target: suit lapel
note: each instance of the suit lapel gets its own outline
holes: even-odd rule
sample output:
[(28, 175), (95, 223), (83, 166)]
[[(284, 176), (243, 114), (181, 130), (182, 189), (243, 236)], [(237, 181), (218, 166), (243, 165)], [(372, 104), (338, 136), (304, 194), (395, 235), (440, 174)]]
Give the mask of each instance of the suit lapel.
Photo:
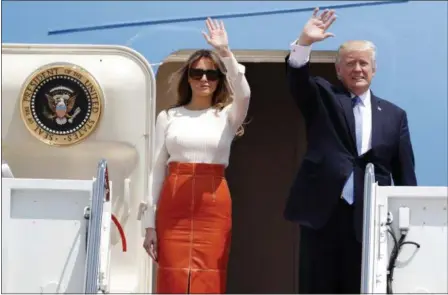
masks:
[(382, 115), (381, 100), (377, 97), (371, 92), (371, 98), (372, 126), (372, 132), (371, 143), (372, 149), (378, 144), (381, 137), (382, 123), (381, 117)]
[(347, 133), (352, 150), (355, 154), (357, 151), (356, 145), (355, 124), (355, 120), (351, 100), (351, 95), (349, 91), (347, 91), (340, 83), (339, 88), (340, 92), (336, 94), (337, 99), (343, 111), (344, 116), (345, 120)]
[[(355, 120), (352, 107), (351, 100), (351, 94), (346, 89), (339, 85), (340, 92), (336, 93), (336, 97), (343, 111), (345, 122), (350, 144), (353, 152), (357, 154), (356, 142), (355, 125)], [(381, 99), (375, 96), (371, 90), (371, 103), (372, 125), (371, 145), (372, 149), (378, 144), (381, 138), (382, 134), (382, 114)]]

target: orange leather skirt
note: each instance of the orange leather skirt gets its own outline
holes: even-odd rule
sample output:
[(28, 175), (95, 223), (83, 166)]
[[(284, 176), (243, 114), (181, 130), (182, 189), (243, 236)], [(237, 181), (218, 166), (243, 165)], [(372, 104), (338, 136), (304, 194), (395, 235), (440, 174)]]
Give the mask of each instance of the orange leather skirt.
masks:
[(194, 293), (223, 294), (226, 290), (227, 267), (231, 240), (231, 226), (232, 206), (229, 189), (224, 176), (225, 166), (214, 164), (181, 163), (173, 162), (169, 164), (169, 173), (165, 180), (158, 203), (156, 214), (156, 228), (158, 245), (157, 293)]

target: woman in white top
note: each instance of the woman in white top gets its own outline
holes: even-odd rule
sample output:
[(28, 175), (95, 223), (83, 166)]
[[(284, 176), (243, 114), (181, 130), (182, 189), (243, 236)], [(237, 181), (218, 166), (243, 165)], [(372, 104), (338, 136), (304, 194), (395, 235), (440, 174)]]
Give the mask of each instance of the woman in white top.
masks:
[(232, 219), (232, 203), (224, 172), (228, 164), (231, 145), (234, 137), (242, 134), (242, 126), (248, 111), (250, 96), (250, 89), (245, 76), (245, 68), (237, 62), (229, 48), (226, 30), (223, 23), (207, 19), (206, 23), (209, 33), (203, 32), (204, 38), (217, 51), (199, 50), (192, 54), (184, 66), (176, 73), (177, 105), (159, 113), (156, 124), (155, 145), (155, 162), (150, 175), (152, 206), (147, 209), (143, 220), (146, 231), (144, 247), (150, 256), (158, 263), (157, 274), (157, 293), (225, 293), (226, 289), (227, 266), (230, 248)]

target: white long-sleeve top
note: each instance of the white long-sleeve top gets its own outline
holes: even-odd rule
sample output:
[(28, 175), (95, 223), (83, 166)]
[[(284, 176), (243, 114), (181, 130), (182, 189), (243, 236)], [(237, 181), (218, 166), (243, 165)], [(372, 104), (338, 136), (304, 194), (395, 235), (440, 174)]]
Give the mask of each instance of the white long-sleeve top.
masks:
[(158, 202), (164, 180), (167, 174), (167, 164), (174, 161), (188, 163), (208, 163), (228, 165), (231, 145), (236, 132), (246, 118), (250, 99), (250, 88), (245, 76), (245, 67), (237, 62), (232, 54), (230, 57), (222, 58), (227, 70), (227, 78), (234, 92), (233, 101), (221, 111), (211, 108), (200, 110), (189, 110), (184, 107), (176, 107), (159, 113), (156, 120), (155, 135), (154, 163), (149, 176), (151, 202), (144, 213), (142, 220), (144, 228), (155, 228), (155, 208)]

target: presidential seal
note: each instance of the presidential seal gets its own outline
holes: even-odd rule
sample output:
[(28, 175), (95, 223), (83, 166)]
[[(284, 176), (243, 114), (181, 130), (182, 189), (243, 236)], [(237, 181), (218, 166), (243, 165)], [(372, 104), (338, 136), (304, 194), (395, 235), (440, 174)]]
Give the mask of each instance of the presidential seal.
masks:
[(71, 145), (79, 142), (86, 138), (92, 133), (99, 122), (101, 115), (103, 99), (102, 91), (93, 76), (79, 66), (64, 63), (44, 66), (31, 75), (22, 88), (20, 99), (20, 106), (22, 118), (28, 130), (41, 141), (50, 145)]

